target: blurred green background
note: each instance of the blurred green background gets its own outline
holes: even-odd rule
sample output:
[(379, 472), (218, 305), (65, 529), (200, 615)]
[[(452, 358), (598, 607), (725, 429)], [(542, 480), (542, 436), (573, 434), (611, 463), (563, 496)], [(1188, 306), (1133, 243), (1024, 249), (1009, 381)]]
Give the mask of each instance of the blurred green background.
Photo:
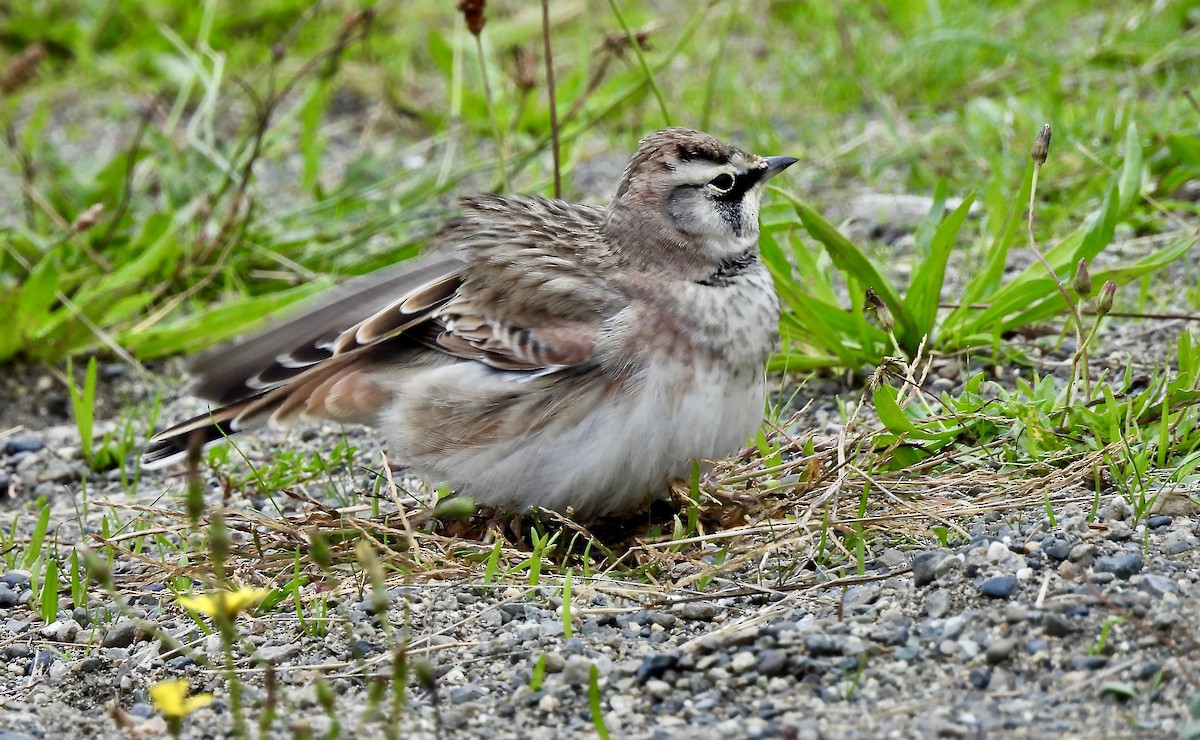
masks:
[[(55, 360), (81, 351), (127, 352), (141, 360), (195, 350), (247, 329), (269, 312), (322, 288), (339, 276), (361, 273), (412, 255), (458, 193), (483, 189), (552, 194), (551, 134), (540, 3), (488, 2), (482, 36), (473, 37), (452, 1), (406, 2), (33, 0), (0, 6), (0, 313), (11, 320), (0, 340), (0, 359)], [(1200, 163), (1200, 114), (1184, 93), (1200, 76), (1200, 8), (1189, 2), (941, 2), (926, 0), (832, 3), (725, 1), (694, 3), (579, 0), (549, 3), (565, 197), (603, 203), (640, 136), (667, 123), (701, 128), (755, 152), (802, 157), (781, 188), (824, 211), (864, 192), (978, 195), (978, 214), (957, 238), (967, 266), (1002, 241), (1023, 238), (998, 226), (1018, 205), (1033, 137), (1045, 121), (1054, 124), (1054, 144), (1039, 193), (1038, 229), (1050, 243), (1103, 205), (1130, 140), (1140, 149), (1135, 189), (1115, 223), (1117, 236), (1156, 235), (1194, 224)], [(807, 248), (796, 214), (777, 192), (764, 229), (784, 249)], [(1171, 295), (1195, 308), (1200, 299), (1192, 281)], [(862, 245), (883, 264), (889, 257), (875, 245)]]

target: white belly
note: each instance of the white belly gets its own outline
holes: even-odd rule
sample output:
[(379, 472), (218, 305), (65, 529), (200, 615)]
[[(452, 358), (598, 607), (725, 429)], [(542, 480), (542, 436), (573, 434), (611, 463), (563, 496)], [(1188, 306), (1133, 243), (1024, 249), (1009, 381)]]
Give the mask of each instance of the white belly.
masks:
[(694, 459), (720, 459), (738, 450), (761, 425), (765, 392), (763, 369), (748, 365), (735, 372), (721, 364), (692, 368), (679, 367), (678, 361), (664, 358), (649, 365), (635, 386), (602, 402), (574, 424), (564, 427), (552, 425), (524, 438), (515, 438), (484, 447), (461, 449), (438, 459), (408, 460), (432, 480), (448, 482), (457, 491), (485, 504), (523, 509), (536, 505), (564, 512), (569, 507), (584, 518), (633, 509), (664, 490), (669, 479), (688, 477)]

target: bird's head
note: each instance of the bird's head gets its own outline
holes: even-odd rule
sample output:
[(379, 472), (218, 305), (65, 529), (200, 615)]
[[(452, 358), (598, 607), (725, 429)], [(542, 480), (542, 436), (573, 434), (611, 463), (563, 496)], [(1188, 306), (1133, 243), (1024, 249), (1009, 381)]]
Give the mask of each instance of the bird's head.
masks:
[(639, 245), (660, 242), (659, 248), (671, 243), (694, 254), (702, 262), (719, 264), (756, 248), (759, 232), (759, 209), (765, 182), (799, 160), (785, 156), (764, 157), (744, 152), (700, 131), (682, 128), (670, 128), (652, 133), (643, 139), (627, 167), (609, 209), (607, 230), (614, 243)]

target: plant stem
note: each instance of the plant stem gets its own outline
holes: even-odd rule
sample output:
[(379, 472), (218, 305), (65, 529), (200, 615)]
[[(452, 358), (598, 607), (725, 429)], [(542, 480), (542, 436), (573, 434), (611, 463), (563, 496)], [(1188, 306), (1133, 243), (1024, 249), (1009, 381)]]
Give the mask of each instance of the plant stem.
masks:
[(647, 84), (651, 87), (659, 106), (665, 126), (671, 126), (671, 118), (662, 93), (655, 80), (653, 72), (648, 64), (636, 37), (628, 25), (621, 12), (616, 0), (609, 0), (609, 4), (615, 17), (629, 41), (630, 45), (633, 50), (646, 77)]
[(505, 144), (495, 112), (492, 93), (490, 85), (481, 34), (474, 36), (476, 42), (477, 54), (482, 84), (484, 90), (486, 105), (496, 147), (499, 171), (499, 180), (503, 185), (505, 192), (510, 192), (512, 188), (509, 179), (506, 161)]
[(562, 198), (561, 180), (560, 143), (556, 104), (556, 87), (553, 66), (552, 48), (550, 38), (550, 25), (548, 0), (542, 0), (542, 24), (550, 119), (554, 178), (554, 198)]

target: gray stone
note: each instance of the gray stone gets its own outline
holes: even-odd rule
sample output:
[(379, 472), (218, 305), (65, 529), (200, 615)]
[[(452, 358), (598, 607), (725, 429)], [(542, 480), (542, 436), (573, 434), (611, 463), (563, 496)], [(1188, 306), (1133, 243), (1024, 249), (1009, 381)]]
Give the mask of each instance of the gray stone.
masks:
[(1043, 633), (1048, 636), (1061, 638), (1066, 636), (1075, 630), (1075, 627), (1064, 617), (1058, 614), (1052, 613), (1048, 613), (1043, 616)]
[(27, 571), (19, 570), (14, 570), (0, 576), (0, 583), (8, 586), (14, 589), (25, 588), (30, 584), (30, 575)]
[(924, 602), (923, 607), (926, 614), (931, 617), (936, 619), (945, 615), (949, 608), (949, 593), (943, 589), (936, 589), (928, 594)]
[(985, 656), (988, 663), (995, 664), (1005, 661), (1013, 653), (1016, 643), (1012, 638), (998, 638), (989, 642), (985, 651)]
[(572, 655), (566, 659), (561, 676), (564, 682), (571, 685), (588, 685), (590, 681), (591, 671), (593, 664), (589, 658), (579, 655)]
[(735, 673), (743, 673), (755, 667), (757, 660), (754, 654), (748, 651), (740, 651), (734, 654), (730, 662), (730, 669)]
[(1127, 579), (1142, 570), (1144, 566), (1144, 559), (1139, 552), (1133, 551), (1111, 556), (1097, 558), (1093, 566), (1096, 571), (1112, 573), (1121, 579)]
[(290, 660), (300, 653), (301, 649), (301, 644), (294, 642), (290, 642), (280, 645), (263, 646), (256, 653), (257, 657), (271, 665), (275, 665)]
[(783, 674), (787, 667), (789, 657), (786, 651), (779, 649), (768, 649), (759, 654), (755, 668), (758, 673), (765, 676), (777, 676)]
[(136, 638), (137, 630), (137, 625), (135, 621), (127, 618), (121, 618), (107, 630), (101, 644), (105, 648), (125, 648), (131, 646)]
[(41, 451), (45, 446), (44, 441), (39, 437), (27, 434), (21, 434), (10, 437), (6, 441), (4, 447), (4, 452), (9, 455), (13, 455), (24, 452), (31, 453), (35, 453)]
[(915, 586), (919, 587), (924, 586), (936, 580), (936, 567), (946, 555), (946, 551), (937, 550), (918, 553), (913, 560), (913, 581)]
[(711, 621), (720, 613), (720, 609), (714, 604), (706, 602), (690, 602), (683, 605), (680, 609), (680, 615), (685, 619), (699, 621)]
[(979, 590), (982, 595), (994, 598), (1009, 598), (1018, 585), (1019, 581), (1015, 575), (1000, 575), (987, 578), (979, 584)]
[(1161, 596), (1167, 593), (1177, 593), (1179, 589), (1178, 585), (1170, 578), (1162, 575), (1150, 573), (1141, 574), (1140, 587), (1147, 592), (1157, 596)]
[(831, 636), (824, 633), (815, 633), (808, 635), (805, 639), (805, 645), (809, 653), (814, 656), (830, 656), (841, 655), (842, 651), (840, 643)]

